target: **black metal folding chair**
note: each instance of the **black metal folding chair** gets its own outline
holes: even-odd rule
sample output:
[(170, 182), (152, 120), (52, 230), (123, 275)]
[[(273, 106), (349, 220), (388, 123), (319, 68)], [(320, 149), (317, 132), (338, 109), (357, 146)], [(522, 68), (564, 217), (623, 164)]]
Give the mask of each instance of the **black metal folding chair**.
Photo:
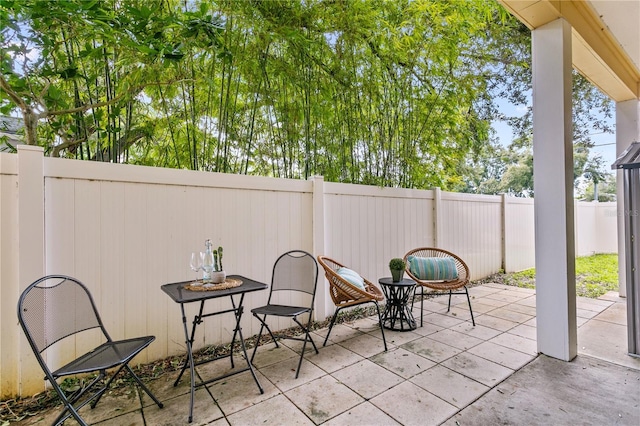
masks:
[[(293, 250), (281, 255), (274, 264), (270, 291), (267, 305), (252, 309), (252, 314), (261, 322), (261, 326), (257, 342), (251, 357), (252, 363), (262, 334), (265, 327), (278, 348), (277, 338), (290, 339), (304, 342), (302, 348), (295, 377), (298, 377), (307, 342), (311, 343), (317, 354), (318, 350), (309, 333), (309, 326), (311, 322), (317, 284), (318, 272), (318, 266), (313, 256), (305, 251)], [(287, 317), (292, 319), (304, 332), (304, 338), (280, 334), (273, 334), (266, 322), (267, 316)], [(279, 298), (285, 292), (305, 293), (309, 296), (303, 298), (308, 302), (297, 306), (278, 304)], [(309, 314), (306, 326), (297, 318), (304, 314)]]
[[(48, 275), (37, 280), (28, 286), (20, 296), (18, 304), (18, 319), (30, 345), (48, 381), (59, 396), (64, 405), (64, 409), (52, 424), (58, 425), (68, 418), (73, 417), (82, 425), (87, 425), (77, 411), (90, 402), (93, 409), (114, 379), (125, 368), (136, 382), (154, 401), (161, 409), (163, 405), (141, 381), (127, 364), (154, 340), (154, 335), (117, 341), (113, 341), (105, 329), (92, 297), (87, 288), (79, 280), (63, 275)], [(97, 328), (101, 330), (103, 336), (106, 341), (80, 357), (54, 370), (47, 362), (48, 358), (45, 352), (55, 344), (67, 338)], [(73, 392), (65, 392), (56, 380), (62, 377), (79, 375), (98, 372), (97, 376), (89, 380), (88, 384)], [(106, 370), (118, 367), (107, 381)]]

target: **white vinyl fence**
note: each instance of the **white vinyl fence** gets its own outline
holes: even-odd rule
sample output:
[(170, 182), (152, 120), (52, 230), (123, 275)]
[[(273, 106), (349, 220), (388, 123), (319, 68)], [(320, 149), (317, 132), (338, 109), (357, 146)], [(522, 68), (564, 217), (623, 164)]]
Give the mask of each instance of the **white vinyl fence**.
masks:
[[(438, 190), (410, 190), (330, 183), (319, 177), (306, 181), (278, 179), (49, 158), (43, 156), (42, 148), (21, 146), (17, 154), (0, 154), (0, 398), (31, 395), (43, 389), (43, 376), (17, 323), (16, 306), (20, 292), (41, 275), (56, 273), (74, 276), (89, 286), (110, 334), (117, 339), (150, 334), (157, 339), (136, 361), (142, 363), (185, 352), (180, 309), (159, 289), (162, 284), (195, 278), (188, 264), (190, 252), (203, 250), (206, 237), (224, 248), (224, 266), (228, 274), (238, 274), (269, 283), (273, 264), (279, 255), (294, 248), (334, 258), (356, 270), (373, 282), (389, 274), (387, 264), (392, 257), (402, 257), (409, 249), (421, 246), (436, 246), (458, 253), (470, 266), (472, 279), (480, 279), (500, 270), (515, 271), (534, 266), (534, 234), (533, 201), (506, 197), (448, 193)], [(616, 203), (576, 203), (577, 254), (616, 252)], [(203, 323), (196, 338), (195, 347), (230, 342), (234, 322), (231, 315)], [(242, 325), (245, 337), (258, 333), (259, 325), (248, 312), (253, 307), (266, 303), (267, 291), (247, 294)], [(316, 319), (324, 319), (334, 311), (321, 269), (315, 315)], [(63, 362), (87, 351), (89, 343), (75, 340), (53, 356)], [(226, 300), (212, 301), (208, 308), (226, 307)], [(276, 328), (289, 327), (289, 322), (274, 323)], [(193, 317), (195, 306), (189, 306), (188, 315)]]

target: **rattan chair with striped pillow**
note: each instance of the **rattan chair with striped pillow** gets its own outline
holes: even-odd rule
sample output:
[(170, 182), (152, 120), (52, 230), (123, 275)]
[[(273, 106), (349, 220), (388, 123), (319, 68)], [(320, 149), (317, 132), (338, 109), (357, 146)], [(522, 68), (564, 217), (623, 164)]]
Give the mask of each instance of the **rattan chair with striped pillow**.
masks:
[[(469, 282), (470, 273), (467, 265), (460, 257), (455, 254), (443, 249), (423, 247), (414, 249), (405, 254), (404, 258), (406, 265), (406, 271), (409, 277), (414, 280), (420, 286), (421, 292), (421, 327), (423, 324), (423, 312), (425, 288), (439, 292), (449, 292), (449, 299), (447, 312), (450, 312), (451, 302), (451, 296), (454, 294), (466, 294), (473, 326), (475, 326), (475, 320), (474, 318), (467, 286)], [(454, 290), (464, 289), (464, 291), (454, 292)]]

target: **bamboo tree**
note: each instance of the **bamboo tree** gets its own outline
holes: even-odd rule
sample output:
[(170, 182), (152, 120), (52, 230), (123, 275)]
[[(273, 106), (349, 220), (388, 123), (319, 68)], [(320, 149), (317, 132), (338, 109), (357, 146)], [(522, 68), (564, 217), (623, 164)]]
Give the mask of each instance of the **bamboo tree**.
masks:
[[(514, 102), (524, 102), (530, 84), (528, 31), (494, 1), (448, 2), (429, 0), (400, 0), (389, 2), (358, 0), (331, 2), (316, 0), (247, 1), (111, 0), (50, 2), (7, 0), (0, 9), (0, 18), (9, 23), (1, 30), (3, 52), (0, 111), (22, 111), (28, 143), (41, 144), (49, 155), (170, 167), (306, 179), (320, 173), (326, 180), (389, 186), (461, 188), (469, 175), (482, 176), (468, 168), (475, 158), (489, 152), (490, 124), (497, 114), (496, 97), (507, 97)], [(577, 84), (580, 91), (576, 121), (593, 119), (588, 110), (602, 98)], [(530, 115), (515, 123), (520, 137), (530, 131)], [(35, 61), (23, 53), (32, 47), (42, 53)], [(575, 133), (588, 151), (589, 134)]]

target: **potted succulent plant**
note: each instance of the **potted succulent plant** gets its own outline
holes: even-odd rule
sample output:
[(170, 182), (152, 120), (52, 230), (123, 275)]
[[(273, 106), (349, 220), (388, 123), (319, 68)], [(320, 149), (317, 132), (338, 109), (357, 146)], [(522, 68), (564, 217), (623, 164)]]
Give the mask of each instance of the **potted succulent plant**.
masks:
[(402, 280), (406, 266), (405, 261), (401, 258), (392, 258), (389, 263), (389, 268), (391, 272), (393, 282), (398, 282)]
[(223, 283), (226, 279), (226, 274), (223, 268), (222, 262), (223, 254), (223, 249), (221, 246), (217, 249), (213, 250), (213, 256), (214, 260), (213, 265), (213, 270), (211, 273), (211, 283)]
[(226, 281), (226, 275), (222, 267), (223, 248), (218, 246), (218, 249), (212, 250), (212, 243), (208, 238), (205, 242), (206, 249), (204, 253), (200, 252), (201, 260), (201, 267), (203, 271), (203, 283), (221, 283)]

